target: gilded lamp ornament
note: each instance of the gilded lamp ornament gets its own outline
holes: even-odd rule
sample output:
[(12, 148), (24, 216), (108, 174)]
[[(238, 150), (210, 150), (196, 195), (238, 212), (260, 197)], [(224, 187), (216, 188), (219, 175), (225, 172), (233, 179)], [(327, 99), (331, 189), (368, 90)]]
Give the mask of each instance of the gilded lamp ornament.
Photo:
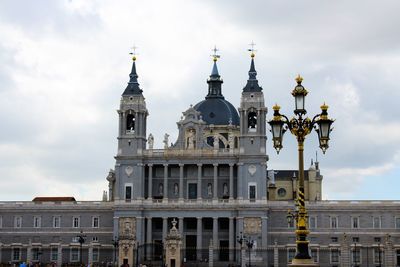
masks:
[(299, 74), (295, 79), (297, 83), (291, 94), (295, 97), (295, 107), (294, 112), (295, 116), (290, 119), (286, 116), (280, 113), (280, 107), (276, 103), (273, 107), (274, 114), (272, 119), (268, 122), (271, 127), (273, 145), (278, 154), (282, 147), (283, 134), (288, 130), (296, 137), (298, 144), (299, 166), (299, 180), (295, 211), (288, 211), (287, 222), (296, 222), (296, 240), (297, 250), (296, 255), (292, 262), (294, 265), (299, 264), (312, 264), (313, 262), (309, 253), (307, 235), (309, 234), (308, 225), (308, 214), (305, 205), (304, 180), (304, 141), (306, 136), (314, 129), (318, 134), (320, 148), (325, 153), (329, 146), (331, 126), (334, 121), (328, 117), (328, 106), (324, 103), (321, 107), (321, 113), (316, 115), (311, 119), (304, 116), (307, 112), (305, 108), (305, 98), (308, 92), (302, 84), (303, 79)]

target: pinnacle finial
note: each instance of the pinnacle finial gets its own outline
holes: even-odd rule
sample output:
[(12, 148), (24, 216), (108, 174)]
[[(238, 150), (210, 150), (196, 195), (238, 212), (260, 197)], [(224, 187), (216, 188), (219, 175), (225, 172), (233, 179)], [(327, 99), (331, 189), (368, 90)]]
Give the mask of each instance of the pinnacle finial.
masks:
[(216, 53), (220, 50), (218, 48), (217, 50), (216, 44), (213, 49), (212, 48), (213, 54), (211, 55), (212, 57), (214, 62), (216, 62), (220, 57), (221, 56)]
[(138, 47), (134, 45), (133, 46), (132, 48), (131, 46), (132, 52), (128, 53), (131, 55), (132, 55), (132, 60), (135, 61), (136, 61), (137, 57), (136, 58), (137, 55), (136, 50)]
[(248, 51), (252, 53), (250, 54), (251, 58), (254, 58), (255, 56), (255, 52), (258, 51), (254, 49), (255, 44), (256, 45), (253, 41), (248, 45), (252, 48), (249, 48)]

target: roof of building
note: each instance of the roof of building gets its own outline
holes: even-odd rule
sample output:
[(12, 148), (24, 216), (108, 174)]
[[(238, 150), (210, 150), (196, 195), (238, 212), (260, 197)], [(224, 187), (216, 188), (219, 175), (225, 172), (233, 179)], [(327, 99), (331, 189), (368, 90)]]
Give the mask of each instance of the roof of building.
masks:
[(140, 89), (139, 84), (137, 79), (138, 77), (136, 70), (136, 58), (135, 56), (131, 59), (133, 60), (131, 72), (129, 76), (130, 76), (130, 79), (126, 88), (122, 95), (124, 96), (135, 95), (141, 95), (143, 91)]
[(36, 202), (69, 202), (76, 201), (74, 197), (36, 197), (31, 201)]
[(198, 103), (194, 107), (194, 109), (200, 112), (203, 120), (208, 124), (221, 125), (239, 125), (240, 121), (238, 113), (236, 109), (230, 102), (226, 100), (222, 94), (221, 86), (223, 82), (219, 74), (216, 62), (214, 59), (214, 62), (211, 74), (207, 82), (209, 86), (208, 93), (204, 100)]

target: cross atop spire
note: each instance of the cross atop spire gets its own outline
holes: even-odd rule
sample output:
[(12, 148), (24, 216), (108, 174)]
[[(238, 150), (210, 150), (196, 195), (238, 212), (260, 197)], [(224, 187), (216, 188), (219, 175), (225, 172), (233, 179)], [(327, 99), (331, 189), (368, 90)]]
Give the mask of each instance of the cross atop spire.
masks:
[(133, 46), (132, 48), (131, 46), (132, 52), (128, 53), (131, 55), (132, 55), (132, 60), (135, 61), (136, 59), (136, 54), (137, 56), (136, 50), (138, 47), (134, 45)]
[(220, 57), (221, 56), (216, 53), (220, 50), (218, 48), (217, 50), (216, 44), (213, 49), (212, 48), (213, 54), (211, 56), (213, 57), (213, 61), (216, 62)]
[(137, 55), (136, 51), (137, 47), (135, 45), (131, 48), (132, 50), (133, 51), (128, 54), (132, 55), (132, 60), (133, 60), (131, 72), (129, 76), (130, 78), (128, 85), (123, 93), (123, 95), (140, 95), (142, 94), (142, 90), (141, 90), (137, 79), (138, 77), (136, 70), (136, 55)]
[(251, 48), (248, 49), (249, 52), (251, 52), (251, 57), (254, 58), (255, 54), (256, 51), (258, 51), (254, 49), (254, 46), (256, 45), (253, 40), (249, 45)]

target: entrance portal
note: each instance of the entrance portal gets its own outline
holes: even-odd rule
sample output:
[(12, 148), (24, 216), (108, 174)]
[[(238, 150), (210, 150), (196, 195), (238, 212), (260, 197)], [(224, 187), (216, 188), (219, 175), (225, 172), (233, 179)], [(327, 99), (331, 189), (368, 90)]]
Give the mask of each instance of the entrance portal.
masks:
[(196, 245), (197, 239), (196, 235), (186, 235), (186, 250), (185, 257), (187, 261), (195, 261), (196, 259)]

